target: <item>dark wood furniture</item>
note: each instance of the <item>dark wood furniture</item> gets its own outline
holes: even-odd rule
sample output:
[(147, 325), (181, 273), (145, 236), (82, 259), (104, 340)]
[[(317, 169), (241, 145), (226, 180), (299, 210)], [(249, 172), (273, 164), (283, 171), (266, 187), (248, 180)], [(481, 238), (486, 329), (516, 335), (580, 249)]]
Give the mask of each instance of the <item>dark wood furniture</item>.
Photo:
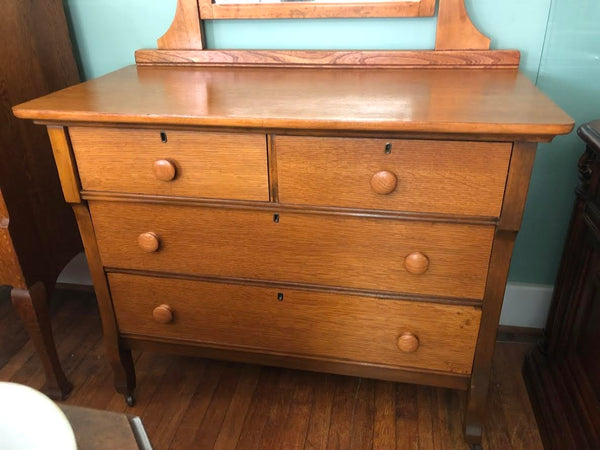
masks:
[(581, 183), (576, 192), (577, 197), (555, 289), (553, 301), (545, 332), (545, 339), (525, 358), (524, 375), (545, 447), (549, 449), (600, 449), (600, 293), (599, 289), (600, 251), (600, 120), (580, 126), (578, 135), (586, 142), (587, 148), (580, 160), (579, 167)]
[(460, 0), (441, 0), (436, 50), (420, 52), (217, 51), (203, 49), (201, 20), (195, 0), (181, 0), (173, 25), (159, 41), (159, 49), (138, 51), (137, 65), (13, 108), (16, 115), (47, 124), (65, 195), (74, 208), (84, 242), (103, 321), (108, 357), (114, 370), (116, 387), (132, 404), (135, 378), (131, 349), (167, 351), (449, 387), (468, 391), (464, 433), (470, 443), (479, 444), (497, 328), (514, 240), (519, 229), (537, 143), (571, 131), (573, 121), (518, 72), (519, 52), (489, 49), (489, 40), (473, 27)]
[(133, 415), (112, 412), (61, 404), (59, 406), (69, 421), (76, 439), (78, 450), (104, 450), (108, 449), (131, 450), (151, 450), (152, 447), (140, 418)]
[(12, 286), (12, 300), (29, 333), (44, 366), (47, 379), (44, 391), (54, 398), (64, 398), (71, 388), (60, 366), (55, 349), (47, 311), (47, 294), (53, 287), (57, 277), (66, 264), (82, 248), (72, 211), (65, 206), (47, 134), (34, 124), (18, 120), (11, 114), (11, 106), (78, 82), (79, 78), (73, 55), (61, 0), (45, 0), (38, 2), (2, 2), (0, 58), (3, 62), (0, 72), (0, 285)]

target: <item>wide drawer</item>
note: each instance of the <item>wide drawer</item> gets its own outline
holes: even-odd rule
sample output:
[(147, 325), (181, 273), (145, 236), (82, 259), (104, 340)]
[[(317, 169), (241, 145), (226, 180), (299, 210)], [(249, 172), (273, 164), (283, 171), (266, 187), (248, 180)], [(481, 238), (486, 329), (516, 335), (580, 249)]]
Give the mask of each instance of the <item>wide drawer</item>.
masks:
[(482, 299), (494, 232), (494, 226), (482, 226), (329, 215), (313, 215), (287, 212), (249, 211), (237, 209), (107, 202), (90, 202), (90, 208), (102, 260), (104, 266), (209, 276), (247, 278), (421, 294)]
[(190, 131), (73, 127), (69, 131), (83, 189), (88, 190), (160, 195), (268, 201), (269, 197), (266, 139), (264, 134), (207, 133)]
[(283, 203), (321, 205), (345, 207), (496, 217), (500, 215), (512, 146), (508, 143), (416, 140), (401, 140), (284, 136), (274, 136), (274, 145), (277, 161), (277, 176), (279, 200)]
[(158, 278), (111, 273), (108, 277), (120, 334), (191, 341), (203, 344), (295, 355), (307, 355), (466, 374), (470, 373), (481, 313), (479, 309), (474, 307), (379, 299), (317, 292)]

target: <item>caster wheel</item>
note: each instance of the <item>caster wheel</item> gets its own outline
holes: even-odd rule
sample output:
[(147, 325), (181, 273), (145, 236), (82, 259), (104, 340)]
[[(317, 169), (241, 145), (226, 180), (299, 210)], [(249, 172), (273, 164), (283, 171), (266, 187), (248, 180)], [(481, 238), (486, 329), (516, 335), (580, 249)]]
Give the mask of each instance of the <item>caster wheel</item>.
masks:
[(135, 399), (133, 395), (134, 394), (129, 394), (131, 395), (126, 395), (125, 398), (126, 404), (131, 407), (135, 405)]

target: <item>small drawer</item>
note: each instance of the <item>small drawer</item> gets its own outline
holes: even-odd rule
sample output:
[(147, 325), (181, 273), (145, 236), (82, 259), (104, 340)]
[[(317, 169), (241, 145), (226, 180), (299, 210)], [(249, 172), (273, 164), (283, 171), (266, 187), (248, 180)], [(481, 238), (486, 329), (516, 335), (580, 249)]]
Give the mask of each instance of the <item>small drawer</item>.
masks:
[(264, 134), (211, 133), (188, 131), (104, 128), (71, 127), (69, 131), (83, 189), (88, 190), (157, 195), (268, 201), (269, 197), (266, 139)]
[(249, 211), (227, 208), (203, 208), (187, 206), (141, 204), (98, 201), (89, 204), (103, 265), (107, 267), (134, 269), (208, 276), (256, 279), (438, 296), (483, 299), (494, 230), (494, 226), (485, 226), (369, 218), (338, 215), (308, 215), (289, 212)]
[(280, 203), (304, 204), (397, 211), (403, 211), (496, 217), (500, 215), (512, 146), (508, 143), (495, 143), (452, 141), (367, 139), (287, 136), (274, 136), (274, 145), (277, 161), (277, 178)]
[(470, 374), (479, 326), (481, 311), (475, 307), (392, 300), (382, 300), (366, 297), (287, 289), (268, 288), (110, 273), (108, 277), (120, 334), (149, 338), (172, 339), (229, 348), (281, 354), (329, 358), (465, 374)]

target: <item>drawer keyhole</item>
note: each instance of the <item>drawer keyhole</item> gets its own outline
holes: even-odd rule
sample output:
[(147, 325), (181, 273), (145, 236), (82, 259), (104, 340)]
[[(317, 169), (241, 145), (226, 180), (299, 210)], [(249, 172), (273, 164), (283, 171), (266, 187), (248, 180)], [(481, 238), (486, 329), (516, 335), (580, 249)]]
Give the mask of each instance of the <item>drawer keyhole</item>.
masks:
[(282, 293), (278, 293), (277, 296), (277, 300), (281, 302), (282, 302), (284, 298), (284, 294)]
[(386, 143), (384, 152), (387, 156), (388, 155), (391, 153), (392, 149), (392, 144), (390, 143)]
[(162, 131), (161, 130), (160, 135), (162, 143), (167, 143), (167, 136), (166, 132)]
[(273, 217), (273, 222), (275, 223), (279, 223), (280, 218), (279, 214), (274, 214)]

